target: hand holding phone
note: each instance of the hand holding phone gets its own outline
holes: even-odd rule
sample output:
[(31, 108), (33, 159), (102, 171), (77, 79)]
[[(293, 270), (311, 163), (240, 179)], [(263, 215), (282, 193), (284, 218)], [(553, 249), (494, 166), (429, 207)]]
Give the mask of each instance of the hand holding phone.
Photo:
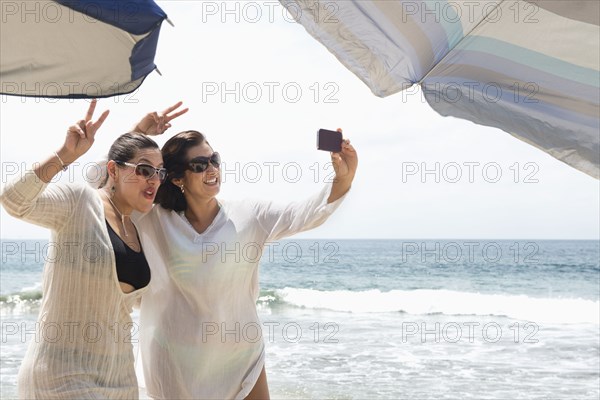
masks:
[(341, 152), (342, 148), (342, 144), (343, 138), (341, 132), (328, 130), (324, 129), (319, 129), (317, 136), (317, 149), (330, 152)]

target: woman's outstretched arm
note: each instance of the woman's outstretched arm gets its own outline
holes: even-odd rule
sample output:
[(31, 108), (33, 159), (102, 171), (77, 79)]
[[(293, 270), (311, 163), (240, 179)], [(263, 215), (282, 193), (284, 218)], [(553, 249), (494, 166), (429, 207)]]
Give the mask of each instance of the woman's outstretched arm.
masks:
[(318, 193), (304, 200), (284, 205), (279, 205), (272, 202), (256, 202), (253, 206), (257, 221), (266, 234), (267, 241), (278, 240), (319, 226), (326, 221), (333, 212), (338, 208), (350, 188), (355, 175), (358, 162), (356, 151), (347, 139), (343, 144), (341, 153), (332, 153), (332, 160), (336, 174), (332, 184), (328, 184)]
[(26, 172), (12, 181), (7, 183), (0, 194), (0, 202), (9, 214), (19, 219), (52, 229), (58, 229), (65, 224), (69, 216), (72, 212), (76, 194), (71, 185), (52, 185), (51, 189), (47, 186), (54, 176), (88, 150), (93, 142), (95, 134), (108, 115), (108, 111), (104, 112), (97, 122), (91, 122), (96, 102), (92, 101), (84, 120), (80, 120), (77, 124), (69, 128), (65, 142), (61, 149), (42, 163), (36, 165), (34, 169)]

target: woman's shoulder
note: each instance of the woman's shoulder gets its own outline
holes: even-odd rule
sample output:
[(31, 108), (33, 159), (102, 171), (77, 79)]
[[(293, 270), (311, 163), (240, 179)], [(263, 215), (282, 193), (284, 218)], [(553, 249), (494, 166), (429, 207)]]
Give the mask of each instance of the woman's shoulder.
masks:
[(163, 207), (159, 204), (154, 204), (149, 212), (145, 213), (140, 213), (138, 212), (134, 213), (135, 219), (137, 222), (144, 223), (152, 223), (158, 221), (164, 221), (173, 218), (177, 214), (176, 211), (167, 209)]
[(234, 218), (237, 216), (242, 216), (246, 218), (252, 216), (256, 217), (270, 207), (271, 202), (263, 199), (249, 198), (241, 200), (223, 200), (219, 199), (219, 203), (223, 209), (225, 215)]
[(88, 199), (93, 198), (98, 198), (98, 189), (96, 189), (87, 184), (81, 183), (73, 183), (71, 184), (65, 184), (66, 190), (69, 190), (76, 197)]
[(87, 205), (91, 207), (101, 205), (101, 201), (97, 190), (86, 184), (82, 183), (58, 183), (54, 186), (54, 190), (60, 191), (64, 197), (70, 199), (74, 204), (80, 206)]

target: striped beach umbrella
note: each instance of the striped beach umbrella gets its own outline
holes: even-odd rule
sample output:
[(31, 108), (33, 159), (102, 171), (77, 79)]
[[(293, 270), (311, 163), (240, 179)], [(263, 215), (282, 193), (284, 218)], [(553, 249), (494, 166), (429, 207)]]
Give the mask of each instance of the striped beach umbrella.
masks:
[(154, 60), (161, 24), (167, 15), (151, 0), (28, 0), (24, 1), (0, 0), (1, 21), (0, 28), (0, 92), (8, 95), (73, 98), (107, 97), (131, 92), (140, 86), (146, 76), (156, 68)]
[(553, 0), (402, 1), (396, 0), (369, 1), (365, 0), (349, 1), (280, 0), (290, 13), (314, 37), (324, 45), (350, 70), (368, 85), (375, 95), (384, 97), (420, 84), (427, 102), (441, 115), (463, 118), (480, 124), (499, 128), (564, 162), (596, 178), (600, 178), (600, 106), (600, 42), (600, 2), (596, 0), (571, 1)]

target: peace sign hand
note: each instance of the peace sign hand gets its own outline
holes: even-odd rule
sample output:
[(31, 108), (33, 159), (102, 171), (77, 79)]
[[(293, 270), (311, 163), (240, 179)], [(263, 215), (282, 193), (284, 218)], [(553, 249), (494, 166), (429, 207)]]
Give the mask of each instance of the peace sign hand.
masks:
[(60, 152), (62, 154), (61, 159), (67, 164), (71, 163), (84, 154), (90, 149), (94, 141), (96, 132), (102, 125), (109, 114), (109, 110), (104, 111), (100, 117), (95, 122), (91, 121), (97, 104), (97, 100), (93, 99), (91, 102), (86, 114), (85, 119), (79, 121), (68, 128), (67, 134), (64, 145)]
[(182, 109), (172, 114), (171, 113), (178, 109), (183, 103), (181, 101), (159, 113), (155, 112), (150, 112), (139, 121), (132, 131), (152, 136), (163, 134), (165, 131), (171, 127), (170, 121), (188, 112), (189, 108)]

